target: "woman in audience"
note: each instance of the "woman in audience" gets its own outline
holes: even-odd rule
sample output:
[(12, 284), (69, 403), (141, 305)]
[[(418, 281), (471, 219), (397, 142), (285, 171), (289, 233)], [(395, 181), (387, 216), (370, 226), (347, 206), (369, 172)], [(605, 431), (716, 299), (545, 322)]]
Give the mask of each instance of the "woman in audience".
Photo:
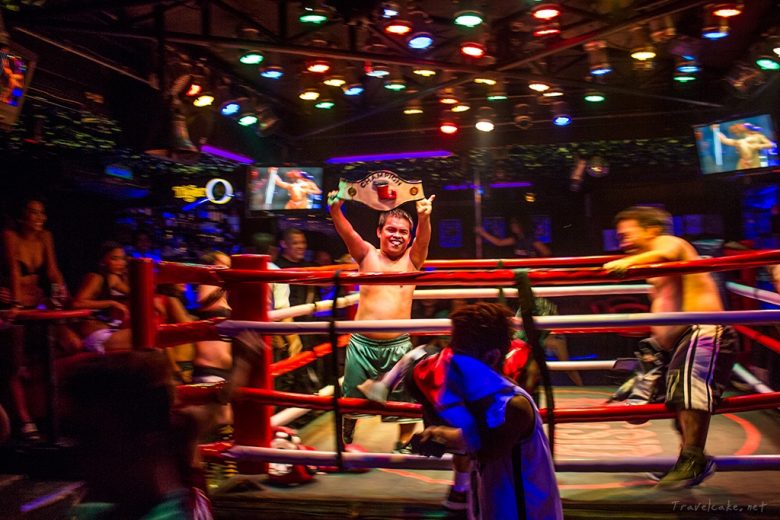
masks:
[[(48, 304), (47, 294), (59, 305), (67, 294), (62, 274), (58, 266), (51, 232), (44, 228), (47, 218), (44, 203), (40, 198), (35, 197), (24, 200), (16, 217), (16, 225), (4, 229), (2, 233), (2, 259), (0, 263), (0, 308), (21, 309), (32, 309)], [(45, 337), (38, 338), (28, 332), (27, 338), (21, 325), (13, 324), (5, 328), (0, 339), (0, 350), (2, 357), (0, 364), (4, 368), (1, 380), (6, 380), (13, 412), (21, 425), (20, 430), (25, 440), (36, 441), (41, 439), (29, 409), (23, 383), (27, 375), (34, 349), (24, 347), (45, 344)], [(78, 345), (72, 341), (72, 337), (58, 334), (61, 346), (67, 350), (77, 349)]]

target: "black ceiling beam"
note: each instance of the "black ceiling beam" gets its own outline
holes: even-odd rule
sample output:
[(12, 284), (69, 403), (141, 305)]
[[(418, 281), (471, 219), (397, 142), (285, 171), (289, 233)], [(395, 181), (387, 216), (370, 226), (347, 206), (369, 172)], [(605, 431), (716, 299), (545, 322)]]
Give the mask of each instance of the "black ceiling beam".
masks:
[(28, 21), (44, 18), (58, 17), (82, 14), (95, 11), (114, 10), (127, 7), (133, 7), (146, 5), (155, 6), (164, 2), (149, 0), (89, 0), (78, 2), (70, 2), (40, 9), (30, 10), (24, 10), (18, 13), (19, 18)]
[[(563, 40), (543, 50), (517, 60), (497, 66), (493, 70), (500, 72), (510, 71), (519, 67), (561, 52), (571, 48), (580, 46), (587, 42), (603, 38), (660, 17), (671, 15), (702, 5), (710, 0), (686, 0), (674, 2), (674, 3), (616, 24), (585, 33), (581, 35)], [(474, 76), (470, 76), (449, 81), (420, 91), (401, 100), (397, 100), (376, 109), (361, 113), (341, 121), (314, 130), (299, 137), (299, 139), (304, 139), (376, 114), (405, 103), (410, 100), (422, 98), (442, 88), (457, 86), (472, 80)]]
[[(164, 35), (166, 42), (208, 47), (219, 47), (240, 49), (250, 47), (271, 52), (309, 57), (317, 57), (361, 62), (368, 60), (403, 66), (424, 66), (442, 70), (474, 74), (489, 70), (487, 68), (454, 63), (390, 55), (386, 55), (363, 52), (354, 52), (337, 49), (285, 44), (221, 36), (165, 31)], [(154, 32), (146, 29), (118, 29), (112, 27), (61, 21), (55, 22), (45, 21), (37, 22), (31, 25), (70, 32), (96, 34), (118, 38), (156, 40), (157, 36)]]
[(676, 2), (645, 14), (639, 15), (619, 23), (587, 32), (581, 35), (565, 39), (551, 45), (545, 49), (523, 58), (506, 63), (497, 65), (496, 70), (501, 72), (507, 71), (521, 67), (533, 61), (551, 56), (571, 48), (580, 46), (591, 41), (605, 38), (617, 33), (626, 31), (636, 26), (664, 16), (668, 16), (700, 6), (708, 2), (710, 0), (685, 0)]
[(250, 14), (240, 10), (227, 3), (222, 0), (212, 0), (212, 3), (217, 7), (240, 20), (240, 22), (257, 29), (261, 33), (274, 41), (280, 41), (280, 37), (275, 33), (263, 25), (255, 21), (255, 20)]

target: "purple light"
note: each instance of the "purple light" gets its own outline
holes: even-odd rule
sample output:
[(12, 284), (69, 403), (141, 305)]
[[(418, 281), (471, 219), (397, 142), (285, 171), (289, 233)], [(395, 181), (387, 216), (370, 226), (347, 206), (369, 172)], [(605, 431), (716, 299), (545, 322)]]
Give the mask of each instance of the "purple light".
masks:
[(432, 158), (443, 157), (451, 157), (454, 153), (444, 150), (430, 150), (428, 151), (417, 151), (393, 153), (333, 157), (324, 161), (329, 164), (341, 164), (358, 162), (384, 161), (402, 159)]
[(201, 148), (201, 152), (232, 160), (238, 162), (245, 164), (251, 164), (255, 161), (251, 158), (205, 144)]
[(468, 190), (472, 190), (476, 187), (474, 186), (476, 185), (468, 183), (470, 184), (446, 185), (442, 188), (446, 191)]
[(503, 182), (490, 184), (490, 188), (521, 188), (534, 186), (531, 182), (523, 181), (516, 181), (514, 182)]

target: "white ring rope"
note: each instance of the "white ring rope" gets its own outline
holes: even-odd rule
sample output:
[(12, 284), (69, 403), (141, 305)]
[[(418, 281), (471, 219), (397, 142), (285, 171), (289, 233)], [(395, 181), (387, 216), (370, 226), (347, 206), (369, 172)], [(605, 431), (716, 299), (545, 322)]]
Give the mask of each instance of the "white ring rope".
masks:
[(780, 294), (774, 292), (756, 288), (733, 282), (726, 282), (726, 288), (731, 292), (738, 295), (747, 297), (771, 304), (780, 305)]
[[(690, 312), (637, 313), (589, 315), (542, 316), (534, 318), (536, 326), (543, 330), (568, 329), (576, 328), (584, 330), (611, 327), (710, 324), (772, 324), (780, 322), (780, 310), (760, 310), (754, 311)], [(337, 334), (352, 333), (393, 332), (418, 333), (427, 332), (449, 334), (452, 322), (448, 319), (400, 319), (398, 320), (380, 320), (336, 321), (335, 326)], [(226, 320), (216, 325), (221, 334), (232, 337), (247, 329), (270, 334), (323, 334), (329, 331), (330, 322), (294, 322), (272, 323), (250, 321)], [(520, 329), (520, 320), (515, 318), (515, 327)]]
[[(651, 286), (647, 284), (623, 284), (616, 285), (576, 286), (544, 287), (533, 288), (534, 296), (541, 297), (588, 296), (611, 295), (648, 294)], [(420, 289), (414, 291), (413, 299), (417, 300), (422, 299), (486, 298), (499, 298), (499, 289), (483, 288), (467, 289), (434, 289), (430, 290)], [(310, 303), (269, 311), (269, 321), (279, 321), (284, 319), (310, 315), (316, 312), (332, 309), (333, 300), (323, 300), (316, 302)], [(359, 300), (359, 293), (353, 293), (338, 299), (337, 309), (356, 304)], [(517, 289), (508, 288), (503, 291), (506, 298), (517, 298)]]
[[(676, 463), (676, 457), (667, 457), (645, 458), (634, 457), (615, 460), (581, 459), (564, 459), (555, 461), (556, 472), (632, 472), (665, 471)], [(432, 458), (415, 455), (407, 455), (387, 453), (365, 453), (343, 452), (344, 466), (348, 468), (386, 468), (407, 469), (452, 470), (451, 456), (447, 454), (441, 458)], [(225, 452), (227, 456), (240, 460), (263, 461), (292, 464), (306, 464), (320, 466), (336, 466), (336, 456), (335, 452), (299, 450), (284, 450), (244, 446), (235, 446)], [(754, 455), (752, 456), (722, 456), (714, 457), (718, 471), (745, 471), (780, 470), (780, 455)]]
[(757, 393), (773, 393), (774, 391), (762, 382), (749, 371), (739, 363), (735, 363), (732, 370), (733, 374), (747, 384)]

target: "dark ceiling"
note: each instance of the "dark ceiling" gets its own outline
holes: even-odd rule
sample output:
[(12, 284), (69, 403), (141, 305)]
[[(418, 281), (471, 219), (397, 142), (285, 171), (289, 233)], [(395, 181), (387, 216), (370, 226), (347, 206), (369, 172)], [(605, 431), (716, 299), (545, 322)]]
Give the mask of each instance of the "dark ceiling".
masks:
[[(729, 19), (729, 36), (715, 41), (702, 38), (706, 1), (561, 0), (560, 35), (544, 38), (534, 37), (533, 0), (499, 0), (468, 2), (425, 0), (408, 3), (412, 12), (421, 12), (435, 43), (428, 51), (409, 50), (403, 39), (385, 34), (380, 8), (384, 2), (339, 0), (318, 2), (331, 19), (320, 26), (305, 26), (298, 21), (302, 2), (253, 0), (175, 0), (156, 2), (136, 0), (47, 0), (31, 2), (11, 0), (3, 4), (19, 7), (4, 16), (12, 39), (34, 49), (40, 56), (34, 84), (39, 90), (135, 122), (136, 132), (143, 133), (143, 118), (155, 115), (139, 103), (176, 89), (175, 80), (190, 71), (205, 71), (217, 96), (215, 107), (229, 97), (249, 97), (258, 105), (270, 106), (279, 121), (269, 138), (298, 150), (304, 147), (348, 147), (367, 141), (427, 146), (421, 139), (439, 139), (437, 128), (444, 110), (437, 95), (443, 87), (452, 87), (472, 108), (459, 116), (462, 136), (475, 136), (474, 121), (480, 107), (490, 107), (495, 114), (495, 139), (510, 142), (554, 140), (558, 128), (551, 125), (551, 103), (528, 88), (530, 80), (543, 80), (560, 89), (582, 138), (676, 134), (672, 126), (738, 111), (763, 95), (779, 73), (769, 73), (736, 89), (735, 78), (743, 68), (755, 75), (751, 57), (768, 45), (767, 40), (780, 21), (778, 3), (771, 0), (747, 0), (741, 14)], [(484, 39), (490, 58), (464, 60), (458, 51), (462, 37), (475, 33), (452, 25), (453, 15), (467, 3), (478, 6), (485, 15)], [(353, 75), (366, 88), (362, 96), (344, 97), (341, 89), (322, 85), (320, 76), (301, 72), (307, 60), (320, 57), (330, 60), (341, 75)], [(213, 132), (230, 133), (213, 110), (185, 107), (193, 133), (217, 142)], [(641, 34), (647, 39), (654, 31), (657, 56), (651, 70), (637, 70), (630, 53)], [(612, 72), (599, 79), (592, 79), (585, 44), (603, 40)], [(251, 48), (264, 52), (263, 64), (283, 67), (284, 76), (276, 81), (259, 76), (259, 66), (238, 63), (239, 52)], [(384, 80), (364, 76), (367, 65), (386, 64), (405, 80), (408, 89), (398, 93), (384, 88)], [(697, 81), (681, 83), (674, 80), (675, 66), (680, 55), (694, 55), (701, 67)], [(488, 88), (472, 80), (492, 72), (504, 82), (508, 100), (488, 102)], [(302, 86), (314, 86), (336, 103), (332, 110), (321, 110), (297, 97)], [(514, 106), (528, 103), (534, 132), (522, 131), (513, 122)], [(583, 101), (585, 92), (595, 87), (606, 95), (606, 101), (596, 104)], [(422, 102), (423, 114), (404, 116), (403, 107), (413, 99)], [(422, 65), (438, 72), (428, 79), (411, 72)]]

